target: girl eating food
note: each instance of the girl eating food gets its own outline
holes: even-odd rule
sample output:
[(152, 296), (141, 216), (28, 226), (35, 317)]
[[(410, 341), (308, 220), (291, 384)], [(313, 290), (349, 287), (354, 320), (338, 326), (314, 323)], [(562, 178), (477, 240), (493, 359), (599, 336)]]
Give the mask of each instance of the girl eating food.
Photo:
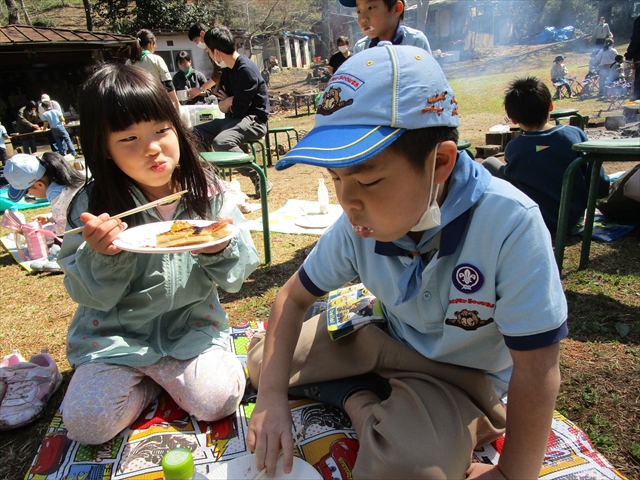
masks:
[[(228, 317), (219, 302), (216, 285), (229, 292), (236, 292), (260, 261), (248, 230), (239, 224), (239, 234), (227, 241), (203, 248), (193, 244), (192, 250), (178, 253), (136, 253), (119, 249), (112, 242), (127, 227), (162, 221), (191, 220), (223, 220), (237, 224), (245, 221), (233, 202), (223, 202), (224, 193), (213, 169), (199, 158), (197, 141), (182, 123), (162, 84), (141, 68), (107, 64), (95, 71), (82, 87), (79, 96), (82, 150), (94, 179), (76, 195), (67, 215), (69, 228), (85, 225), (82, 233), (66, 234), (58, 260), (65, 273), (64, 283), (72, 299), (79, 304), (67, 334), (67, 357), (75, 372), (65, 395), (63, 417), (70, 438), (84, 444), (102, 444), (130, 425), (164, 388), (183, 410), (203, 421), (214, 421), (235, 412), (244, 392), (245, 378), (241, 364), (229, 349)], [(118, 219), (115, 215), (186, 189), (180, 200)]]

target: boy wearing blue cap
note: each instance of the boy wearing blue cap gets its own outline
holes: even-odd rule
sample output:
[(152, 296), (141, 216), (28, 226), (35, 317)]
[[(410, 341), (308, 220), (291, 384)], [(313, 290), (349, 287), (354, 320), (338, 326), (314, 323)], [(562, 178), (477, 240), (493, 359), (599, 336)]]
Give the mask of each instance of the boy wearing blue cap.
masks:
[[(258, 387), (258, 397), (249, 428), (248, 444), (257, 454), (257, 466), (273, 474), (281, 446), (284, 452), (285, 471), (291, 470), (293, 445), (287, 393), (314, 398), (343, 408), (351, 419), (360, 443), (353, 478), (537, 478), (545, 452), (559, 384), (559, 342), (567, 333), (567, 308), (548, 233), (536, 204), (510, 184), (494, 177), (457, 147), (458, 108), (454, 94), (435, 59), (417, 47), (384, 44), (354, 56), (330, 79), (312, 130), (275, 167), (280, 170), (300, 163), (328, 168), (345, 214), (326, 231), (300, 268), (279, 292), (272, 307), (266, 336), (256, 336), (249, 347), (248, 364), (252, 383)], [(381, 303), (387, 324), (384, 329), (370, 324), (335, 342), (329, 338), (324, 313), (303, 323), (304, 314), (317, 298), (358, 278)], [(490, 443), (507, 430), (499, 465), (470, 464), (473, 449)], [(509, 418), (501, 400), (509, 392)]]
[(353, 52), (357, 53), (368, 48), (375, 47), (382, 41), (389, 41), (395, 45), (412, 45), (422, 48), (431, 54), (429, 42), (422, 31), (400, 24), (404, 17), (405, 4), (404, 0), (339, 0), (343, 6), (356, 8), (359, 27), (366, 36), (358, 41), (355, 46)]

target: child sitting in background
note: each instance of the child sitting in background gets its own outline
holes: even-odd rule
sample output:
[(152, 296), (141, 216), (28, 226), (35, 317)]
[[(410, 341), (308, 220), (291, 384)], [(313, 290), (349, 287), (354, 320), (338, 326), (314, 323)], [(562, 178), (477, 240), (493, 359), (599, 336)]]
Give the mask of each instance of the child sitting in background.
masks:
[[(339, 90), (340, 99), (327, 95), (318, 109), (313, 129), (275, 166), (278, 171), (298, 163), (327, 168), (345, 214), (326, 230), (297, 272), (287, 282), (274, 299), (266, 334), (252, 337), (247, 361), (252, 383), (259, 391), (247, 438), (248, 447), (256, 452), (256, 466), (273, 476), (281, 447), (285, 472), (291, 471), (293, 459), (292, 419), (287, 394), (312, 398), (344, 409), (355, 429), (360, 446), (352, 478), (426, 478), (430, 479), (489, 478), (538, 478), (546, 448), (559, 384), (559, 342), (567, 333), (566, 303), (548, 232), (536, 204), (507, 182), (496, 179), (457, 147), (458, 103), (436, 60), (418, 47), (383, 44), (354, 55), (330, 81), (325, 92)], [(303, 322), (304, 314), (317, 298), (358, 278), (382, 305), (387, 328), (367, 325), (339, 340), (331, 341), (324, 313)], [(499, 465), (470, 464), (473, 449), (487, 444), (502, 434), (507, 429)], [(501, 398), (509, 391), (508, 421)]]
[[(5, 169), (5, 176), (10, 184), (8, 196), (12, 201), (17, 202), (28, 193), (37, 198), (45, 198), (50, 202), (52, 210), (51, 216), (40, 215), (33, 217), (58, 236), (62, 235), (65, 230), (67, 209), (73, 197), (77, 191), (85, 182), (85, 177), (70, 165), (60, 154), (52, 152), (45, 152), (41, 158), (32, 155), (17, 154), (8, 160)], [(52, 221), (52, 225), (44, 225)]]
[(568, 70), (565, 64), (561, 62), (566, 58), (562, 55), (558, 55), (555, 59), (550, 71), (550, 74), (552, 83), (556, 88), (554, 99), (561, 99), (561, 91), (562, 87), (565, 87), (569, 98), (572, 96), (571, 87), (567, 80)]
[[(483, 165), (495, 176), (507, 180), (525, 193), (538, 204), (546, 225), (551, 232), (556, 232), (564, 172), (571, 163), (582, 154), (573, 150), (572, 145), (589, 140), (586, 134), (579, 128), (567, 125), (558, 125), (551, 128), (546, 128), (553, 105), (550, 92), (547, 86), (536, 77), (518, 78), (509, 84), (504, 101), (505, 110), (510, 120), (519, 126), (524, 133), (507, 144), (504, 158), (506, 165), (496, 158), (490, 157), (483, 161)], [(584, 213), (586, 207), (590, 174), (590, 166), (584, 165), (574, 176), (572, 196), (569, 217), (569, 227), (575, 225)], [(600, 172), (599, 197), (604, 197), (608, 193), (609, 181), (602, 167)]]
[(359, 27), (366, 36), (358, 41), (354, 46), (353, 53), (357, 53), (368, 48), (377, 46), (380, 41), (389, 41), (396, 45), (413, 45), (421, 48), (432, 54), (428, 40), (422, 31), (400, 24), (404, 18), (405, 4), (404, 0), (339, 0), (343, 6), (356, 8)]
[[(84, 224), (83, 233), (66, 234), (58, 260), (65, 273), (64, 283), (71, 298), (79, 304), (67, 334), (67, 359), (75, 371), (65, 395), (63, 417), (69, 438), (85, 444), (102, 444), (130, 425), (164, 388), (181, 408), (201, 421), (214, 421), (234, 413), (244, 393), (245, 377), (242, 365), (228, 347), (229, 335), (228, 316), (220, 304), (216, 286), (235, 293), (260, 261), (249, 231), (240, 224), (238, 235), (225, 242), (175, 253), (137, 253), (121, 250), (112, 242), (125, 228), (162, 221), (223, 218), (238, 223), (245, 221), (233, 202), (223, 202), (223, 192), (213, 169), (199, 158), (200, 144), (182, 122), (162, 84), (145, 70), (132, 66), (104, 65), (84, 83), (79, 94), (83, 153), (94, 179), (73, 199), (67, 219), (71, 228)], [(117, 220), (113, 215), (187, 189), (181, 199)]]

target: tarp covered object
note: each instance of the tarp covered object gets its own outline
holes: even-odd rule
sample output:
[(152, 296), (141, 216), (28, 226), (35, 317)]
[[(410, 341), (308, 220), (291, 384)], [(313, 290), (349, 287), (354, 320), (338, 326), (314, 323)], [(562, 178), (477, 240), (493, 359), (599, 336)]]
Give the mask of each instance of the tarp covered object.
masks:
[(573, 38), (574, 32), (574, 26), (567, 26), (558, 30), (556, 27), (547, 27), (540, 33), (536, 36), (536, 40), (538, 44), (542, 44), (555, 42), (568, 40)]

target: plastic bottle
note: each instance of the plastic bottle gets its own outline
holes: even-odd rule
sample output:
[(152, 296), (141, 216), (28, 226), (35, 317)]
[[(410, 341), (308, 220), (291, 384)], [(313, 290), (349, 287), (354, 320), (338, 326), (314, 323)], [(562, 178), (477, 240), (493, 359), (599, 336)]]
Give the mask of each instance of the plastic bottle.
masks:
[(27, 223), (24, 215), (18, 210), (17, 206), (13, 205), (10, 208), (10, 209), (14, 216), (18, 218), (22, 224), (23, 224)]
[[(28, 248), (25, 237), (21, 234), (17, 234), (16, 237), (17, 247), (19, 251), (26, 252)], [(23, 225), (27, 223), (25, 218), (23, 214), (18, 210), (17, 206), (13, 205), (9, 208), (12, 213), (20, 222)]]
[(328, 203), (329, 205), (328, 191), (324, 181), (324, 178), (320, 178), (319, 181), (318, 191), (318, 195), (319, 213), (322, 214), (328, 214)]
[(185, 448), (177, 448), (169, 451), (163, 456), (162, 461), (163, 476), (165, 480), (207, 480), (207, 477), (195, 471), (195, 468), (191, 451)]

